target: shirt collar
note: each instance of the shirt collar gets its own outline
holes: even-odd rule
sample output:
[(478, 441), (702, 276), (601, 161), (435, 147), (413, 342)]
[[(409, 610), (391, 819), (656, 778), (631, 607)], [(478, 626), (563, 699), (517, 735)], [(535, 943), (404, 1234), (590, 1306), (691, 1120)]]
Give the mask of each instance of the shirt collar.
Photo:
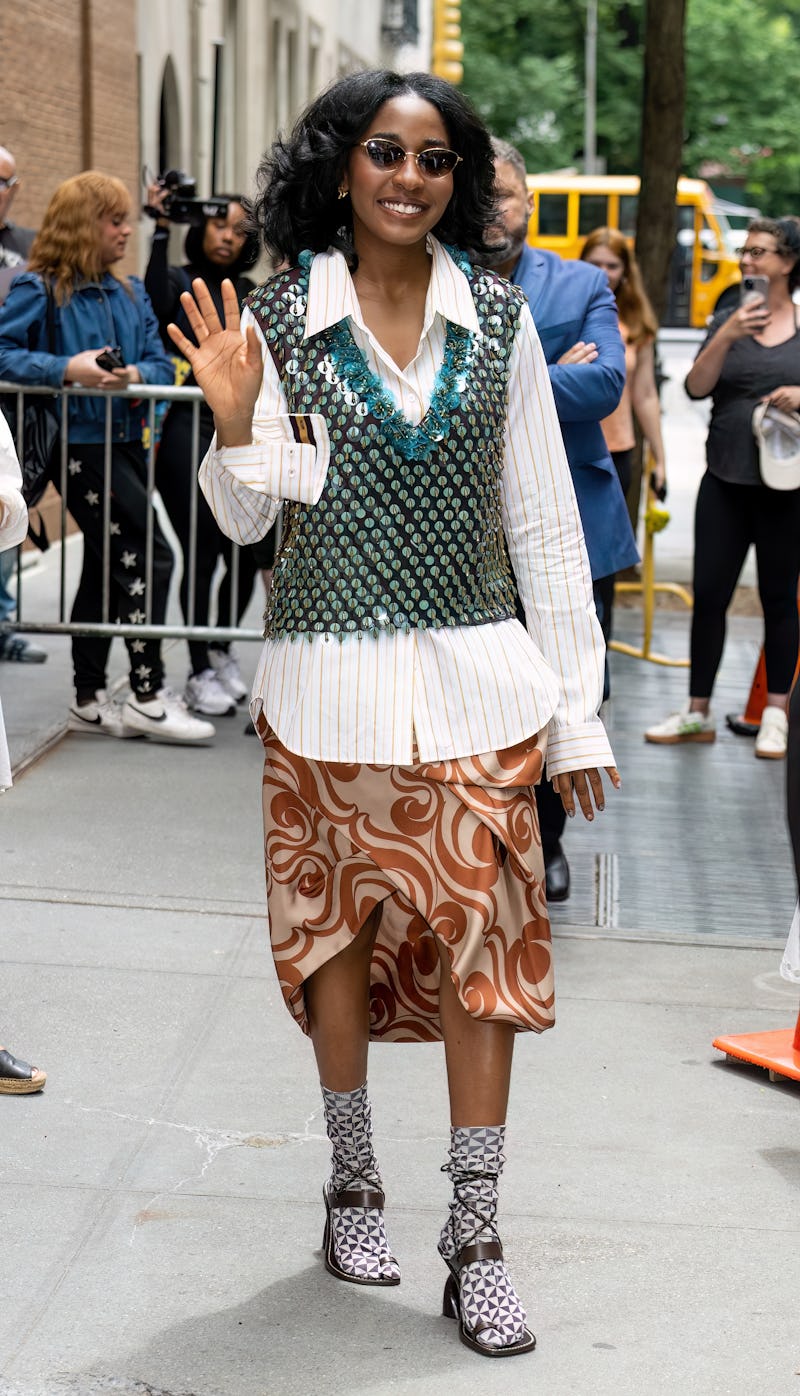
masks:
[[(366, 329), (353, 283), (345, 258), (339, 250), (332, 250), (315, 256), (310, 270), (308, 302), (304, 337), (308, 338), (349, 317), (362, 329)], [(478, 317), (468, 279), (437, 240), (429, 235), (428, 247), (432, 257), (431, 276), (426, 300), (423, 333), (427, 331), (436, 313), (474, 333), (479, 333)]]

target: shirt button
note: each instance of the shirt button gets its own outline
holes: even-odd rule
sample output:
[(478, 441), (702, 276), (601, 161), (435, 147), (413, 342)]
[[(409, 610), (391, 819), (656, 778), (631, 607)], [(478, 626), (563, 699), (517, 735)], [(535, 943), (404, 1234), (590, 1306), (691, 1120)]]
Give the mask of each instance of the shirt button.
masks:
[(296, 472), (295, 468), (290, 467), (287, 472), (289, 477), (291, 478), (295, 476)]

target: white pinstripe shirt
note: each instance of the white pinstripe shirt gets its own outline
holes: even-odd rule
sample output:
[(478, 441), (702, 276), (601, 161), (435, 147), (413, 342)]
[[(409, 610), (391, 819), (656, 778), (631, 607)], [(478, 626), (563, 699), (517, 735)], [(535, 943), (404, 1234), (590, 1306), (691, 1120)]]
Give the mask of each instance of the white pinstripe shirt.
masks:
[[(595, 613), (583, 536), (545, 362), (528, 306), (524, 307), (511, 355), (502, 498), (503, 528), (528, 623), (528, 631), (515, 619), (474, 626), (400, 632), (362, 639), (324, 635), (266, 640), (253, 687), (252, 711), (262, 710), (285, 747), (315, 760), (410, 764), (415, 746), (422, 762), (505, 748), (547, 727), (549, 774), (614, 763), (611, 748), (597, 713), (602, 695), (604, 644)], [(211, 448), (200, 469), (200, 485), (224, 533), (238, 543), (252, 543), (267, 533), (284, 498), (314, 504), (322, 493), (330, 456), (326, 420), (312, 414), (314, 445), (296, 443), (278, 373), (264, 343), (264, 379), (254, 412), (252, 445), (232, 448)], [(305, 337), (347, 318), (356, 343), (412, 424), (418, 424), (427, 409), (443, 354), (447, 319), (480, 333), (468, 280), (440, 245), (431, 237), (432, 268), (420, 345), (412, 362), (401, 371), (366, 327), (346, 262), (338, 251), (317, 256), (311, 267)], [(254, 321), (248, 310), (242, 326)]]

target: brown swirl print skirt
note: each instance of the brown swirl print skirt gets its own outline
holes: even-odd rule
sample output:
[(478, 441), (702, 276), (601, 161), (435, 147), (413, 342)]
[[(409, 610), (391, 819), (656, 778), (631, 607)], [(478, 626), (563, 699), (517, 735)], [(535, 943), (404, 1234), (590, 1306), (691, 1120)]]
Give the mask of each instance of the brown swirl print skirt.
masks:
[(350, 943), (379, 903), (382, 911), (371, 964), (370, 1037), (375, 1040), (429, 1041), (442, 1039), (438, 1016), (439, 957), (435, 937), (446, 947), (454, 986), (465, 1009), (476, 1018), (511, 1024), (518, 1030), (542, 1031), (554, 1023), (554, 1001), (550, 930), (544, 894), (544, 868), (533, 789), (542, 774), (543, 752), (535, 737), (506, 750), (461, 759), (402, 766), (317, 762), (289, 752), (268, 727), (262, 713), (256, 723), (265, 749), (263, 800), (270, 940), (285, 1003), (301, 1028), (307, 1031), (303, 982), (323, 964)]

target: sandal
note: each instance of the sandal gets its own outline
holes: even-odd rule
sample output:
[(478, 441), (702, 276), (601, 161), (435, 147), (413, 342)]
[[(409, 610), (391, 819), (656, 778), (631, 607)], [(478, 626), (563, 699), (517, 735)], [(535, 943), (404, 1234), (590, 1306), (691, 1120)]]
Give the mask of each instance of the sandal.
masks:
[[(536, 1346), (536, 1338), (527, 1327), (523, 1327), (523, 1336), (515, 1342), (499, 1346), (490, 1345), (480, 1340), (480, 1334), (487, 1330), (497, 1331), (497, 1323), (482, 1321), (470, 1328), (465, 1321), (461, 1306), (461, 1271), (467, 1266), (482, 1260), (503, 1262), (503, 1248), (499, 1240), (473, 1242), (464, 1246), (458, 1254), (451, 1259), (443, 1256), (450, 1272), (444, 1291), (442, 1312), (444, 1316), (458, 1320), (460, 1339), (467, 1347), (480, 1354), (495, 1358), (519, 1355), (533, 1351)], [(495, 1302), (500, 1301), (500, 1294), (495, 1294)]]
[(46, 1081), (46, 1073), (15, 1057), (5, 1049), (0, 1049), (0, 1094), (27, 1094), (42, 1091)]
[(323, 1186), (323, 1196), (326, 1212), (326, 1219), (323, 1240), (323, 1254), (326, 1269), (338, 1279), (355, 1284), (382, 1286), (394, 1286), (400, 1283), (399, 1269), (396, 1275), (381, 1275), (379, 1269), (382, 1263), (390, 1262), (397, 1271), (397, 1262), (390, 1253), (369, 1258), (369, 1264), (374, 1265), (376, 1273), (361, 1275), (345, 1270), (336, 1257), (332, 1212), (341, 1209), (364, 1209), (366, 1224), (369, 1210), (383, 1211), (385, 1200), (384, 1192), (379, 1188), (367, 1185), (334, 1189), (330, 1181)]

